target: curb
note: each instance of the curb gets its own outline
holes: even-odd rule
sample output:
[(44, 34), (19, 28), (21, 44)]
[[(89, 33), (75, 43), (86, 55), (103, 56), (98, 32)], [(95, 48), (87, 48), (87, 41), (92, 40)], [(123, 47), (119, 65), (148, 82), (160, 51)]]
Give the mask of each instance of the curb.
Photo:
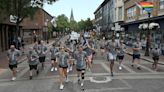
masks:
[[(153, 63), (155, 61), (141, 57), (141, 59), (148, 62)], [(164, 65), (164, 63), (160, 62), (157, 63), (160, 65)], [(132, 56), (132, 54), (127, 52), (125, 53), (129, 55)]]

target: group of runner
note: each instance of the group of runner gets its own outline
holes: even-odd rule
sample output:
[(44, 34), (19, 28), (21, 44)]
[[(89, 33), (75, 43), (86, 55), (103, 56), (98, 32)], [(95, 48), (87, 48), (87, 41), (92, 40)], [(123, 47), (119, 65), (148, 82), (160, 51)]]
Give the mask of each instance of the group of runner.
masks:
[[(85, 70), (91, 71), (92, 64), (93, 60), (93, 53), (95, 52), (94, 43), (92, 39), (81, 39), (78, 43), (74, 41), (70, 41), (69, 44), (64, 44), (67, 42), (59, 42), (57, 46), (54, 42), (54, 44), (52, 44), (52, 46), (48, 51), (48, 48), (44, 43), (42, 40), (35, 43), (33, 47), (30, 47), (28, 52), (27, 55), (30, 72), (29, 77), (30, 81), (33, 77), (33, 70), (35, 70), (37, 75), (39, 74), (40, 68), (43, 69), (44, 69), (45, 65), (44, 64), (46, 60), (46, 57), (49, 51), (51, 54), (51, 63), (52, 65), (50, 71), (57, 71), (59, 68), (60, 82), (60, 89), (63, 89), (64, 87), (63, 83), (65, 78), (66, 83), (67, 81), (68, 83), (68, 72), (73, 70), (73, 65), (77, 64), (76, 65), (77, 74), (78, 78), (78, 81), (82, 87), (84, 84), (84, 78)], [(18, 63), (18, 59), (21, 55), (20, 51), (16, 49), (14, 45), (11, 45), (11, 47), (9, 51), (8, 50), (9, 68), (12, 70), (13, 74), (12, 81), (16, 80), (17, 68)]]
[[(37, 75), (39, 74), (39, 67), (40, 65), (43, 70), (45, 66), (44, 64), (46, 60), (46, 57), (49, 52), (51, 53), (51, 63), (52, 65), (50, 70), (52, 73), (55, 69), (55, 71), (59, 71), (60, 78), (59, 76), (60, 82), (60, 89), (64, 89), (64, 81), (68, 83), (68, 72), (72, 71), (73, 69), (73, 65), (76, 65), (78, 84), (79, 82), (82, 87), (84, 84), (85, 72), (86, 70), (91, 71), (93, 61), (93, 57), (96, 52), (97, 43), (96, 42), (93, 38), (87, 38), (81, 37), (78, 42), (68, 40), (69, 42), (63, 41), (65, 42), (60, 42), (56, 45), (54, 42), (49, 50), (42, 40), (37, 42), (36, 42), (34, 46), (29, 48), (29, 50), (27, 54), (28, 61), (30, 72), (30, 76), (29, 74), (30, 81), (33, 77), (33, 70), (35, 70)], [(103, 43), (100, 48), (102, 52), (102, 53), (106, 53), (107, 57), (107, 59), (110, 63), (111, 76), (113, 77), (113, 69), (114, 63), (117, 59), (119, 62), (119, 70), (122, 70), (122, 65), (126, 48), (126, 47), (123, 40), (118, 40), (112, 39), (112, 41), (108, 42), (103, 41), (100, 43)], [(16, 80), (17, 69), (18, 59), (21, 54), (19, 50), (15, 49), (15, 45), (11, 45), (9, 52), (8, 50), (9, 68), (12, 70), (13, 74), (12, 80)], [(136, 65), (138, 70), (141, 70), (140, 63), (139, 65), (140, 59), (140, 54), (141, 46), (139, 41), (138, 41), (134, 44), (133, 49), (133, 56), (132, 65), (130, 66), (134, 67), (134, 65)], [(157, 50), (158, 49), (153, 49), (152, 52), (154, 56), (153, 57), (153, 58), (155, 62), (153, 64), (153, 68), (157, 69), (157, 62), (159, 58), (159, 54)], [(138, 61), (134, 60), (138, 59)]]

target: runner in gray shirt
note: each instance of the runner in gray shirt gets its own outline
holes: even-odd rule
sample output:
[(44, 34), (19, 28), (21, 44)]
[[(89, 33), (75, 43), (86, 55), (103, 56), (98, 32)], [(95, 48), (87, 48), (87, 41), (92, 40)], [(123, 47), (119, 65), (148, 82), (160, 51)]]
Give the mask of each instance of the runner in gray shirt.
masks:
[(119, 45), (118, 48), (117, 52), (117, 56), (119, 63), (119, 70), (122, 70), (122, 64), (124, 57), (124, 55), (126, 48), (125, 44), (123, 44), (123, 40), (121, 40)]
[(90, 40), (88, 40), (85, 45), (84, 48), (84, 50), (87, 54), (87, 68), (90, 72), (91, 70), (93, 58), (93, 52), (95, 52), (94, 45), (93, 47), (93, 42)]
[(67, 45), (67, 51), (69, 54), (69, 63), (68, 67), (67, 72), (72, 71), (74, 62), (74, 55), (73, 54), (76, 48), (75, 43), (76, 42), (72, 41)]
[(48, 50), (46, 46), (45, 46), (43, 41), (42, 40), (38, 42), (37, 51), (37, 52), (39, 56), (39, 60), (42, 65), (42, 69), (44, 69), (44, 64), (46, 56), (46, 54)]
[(16, 80), (16, 75), (17, 71), (15, 70), (17, 70), (18, 58), (20, 55), (21, 57), (21, 52), (19, 50), (15, 49), (15, 46), (13, 45), (11, 45), (10, 48), (7, 53), (8, 58), (9, 62), (9, 67), (11, 70), (13, 74), (12, 80), (14, 80), (12, 81)]
[(114, 62), (116, 61), (117, 52), (116, 51), (117, 47), (116, 49), (116, 43), (114, 39), (112, 39), (112, 42), (108, 42), (107, 45), (107, 59), (110, 63), (110, 69), (112, 78), (114, 76), (113, 73)]
[(59, 64), (59, 68), (60, 80), (60, 89), (62, 90), (64, 87), (63, 83), (63, 79), (66, 78), (66, 82), (68, 82), (67, 73), (68, 63), (69, 55), (66, 51), (65, 53), (66, 48), (62, 47), (60, 48), (60, 52), (56, 53), (55, 55), (57, 58)]
[(135, 61), (135, 59), (137, 59), (136, 66), (137, 64), (137, 69), (140, 70), (141, 70), (139, 63), (140, 63), (140, 55), (141, 57), (140, 52), (141, 48), (142, 50), (141, 43), (138, 39), (136, 43), (134, 43), (133, 48), (133, 56), (132, 65), (130, 66), (134, 67)]
[(33, 75), (33, 71), (31, 70), (35, 70), (37, 74), (37, 76), (39, 72), (37, 67), (39, 63), (39, 59), (38, 61), (39, 57), (36, 51), (31, 47), (28, 49), (30, 49), (27, 55), (28, 59), (29, 66), (30, 70), (30, 81), (32, 79)]
[(55, 47), (55, 45), (54, 43), (50, 49), (51, 55), (51, 65), (52, 63), (51, 71), (54, 71), (54, 68), (56, 72), (57, 70), (57, 62), (55, 54), (59, 51), (59, 48)]
[(158, 64), (160, 54), (161, 56), (161, 51), (159, 47), (157, 46), (159, 45), (154, 45), (156, 46), (152, 49), (151, 53), (152, 51), (152, 56), (154, 63), (153, 61), (152, 67), (156, 72), (158, 69)]
[(83, 47), (81, 46), (79, 46), (78, 49), (79, 50), (74, 53), (75, 54), (75, 58), (77, 62), (76, 64), (77, 74), (78, 78), (78, 82), (80, 82), (80, 75), (82, 80), (81, 82), (81, 86), (85, 85), (84, 84), (84, 75), (86, 67), (86, 64), (87, 54), (84, 50), (83, 52)]

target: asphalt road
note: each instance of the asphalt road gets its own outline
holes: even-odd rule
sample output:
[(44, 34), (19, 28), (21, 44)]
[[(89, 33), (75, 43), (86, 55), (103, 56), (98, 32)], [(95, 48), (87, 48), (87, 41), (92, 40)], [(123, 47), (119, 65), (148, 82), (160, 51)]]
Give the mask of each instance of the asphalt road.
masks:
[[(137, 70), (136, 67), (132, 68), (131, 63), (132, 57), (128, 55), (125, 56), (125, 58), (123, 66), (123, 70), (120, 71), (118, 68), (118, 62), (115, 62), (114, 71), (114, 77), (110, 77), (110, 73), (109, 64), (104, 57), (105, 57), (105, 55), (101, 55), (99, 50), (98, 49), (98, 53), (94, 61), (93, 66), (90, 73), (88, 70), (86, 73), (86, 78), (84, 83), (84, 87), (80, 87), (80, 86), (77, 82), (76, 72), (75, 67), (74, 67), (73, 71), (69, 73), (69, 82), (65, 83), (65, 87), (64, 90), (59, 90), (59, 87), (58, 72), (51, 72), (50, 69), (51, 64), (50, 61), (50, 56), (48, 53), (47, 58), (46, 66), (44, 70), (40, 72), (39, 76), (34, 76), (33, 80), (29, 80), (29, 69), (26, 61), (20, 64), (18, 70), (19, 70), (18, 77), (16, 81), (10, 81), (11, 76), (11, 72), (8, 70), (1, 75), (0, 76), (0, 92), (164, 92), (164, 66), (160, 65), (159, 67), (159, 71), (153, 71), (151, 68), (151, 64), (142, 60), (141, 65), (142, 70)], [(65, 37), (60, 41), (63, 41), (67, 38)]]

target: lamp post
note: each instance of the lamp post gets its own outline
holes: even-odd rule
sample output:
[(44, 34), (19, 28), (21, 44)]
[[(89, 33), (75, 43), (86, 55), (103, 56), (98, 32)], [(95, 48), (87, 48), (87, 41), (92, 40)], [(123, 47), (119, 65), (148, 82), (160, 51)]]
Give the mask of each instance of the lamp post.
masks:
[(147, 30), (147, 35), (146, 33), (147, 37), (146, 46), (145, 56), (149, 56), (150, 42), (151, 44), (150, 37), (151, 32), (149, 31), (157, 28), (161, 28), (160, 27), (158, 23), (144, 23), (139, 25), (139, 29), (146, 30)]

